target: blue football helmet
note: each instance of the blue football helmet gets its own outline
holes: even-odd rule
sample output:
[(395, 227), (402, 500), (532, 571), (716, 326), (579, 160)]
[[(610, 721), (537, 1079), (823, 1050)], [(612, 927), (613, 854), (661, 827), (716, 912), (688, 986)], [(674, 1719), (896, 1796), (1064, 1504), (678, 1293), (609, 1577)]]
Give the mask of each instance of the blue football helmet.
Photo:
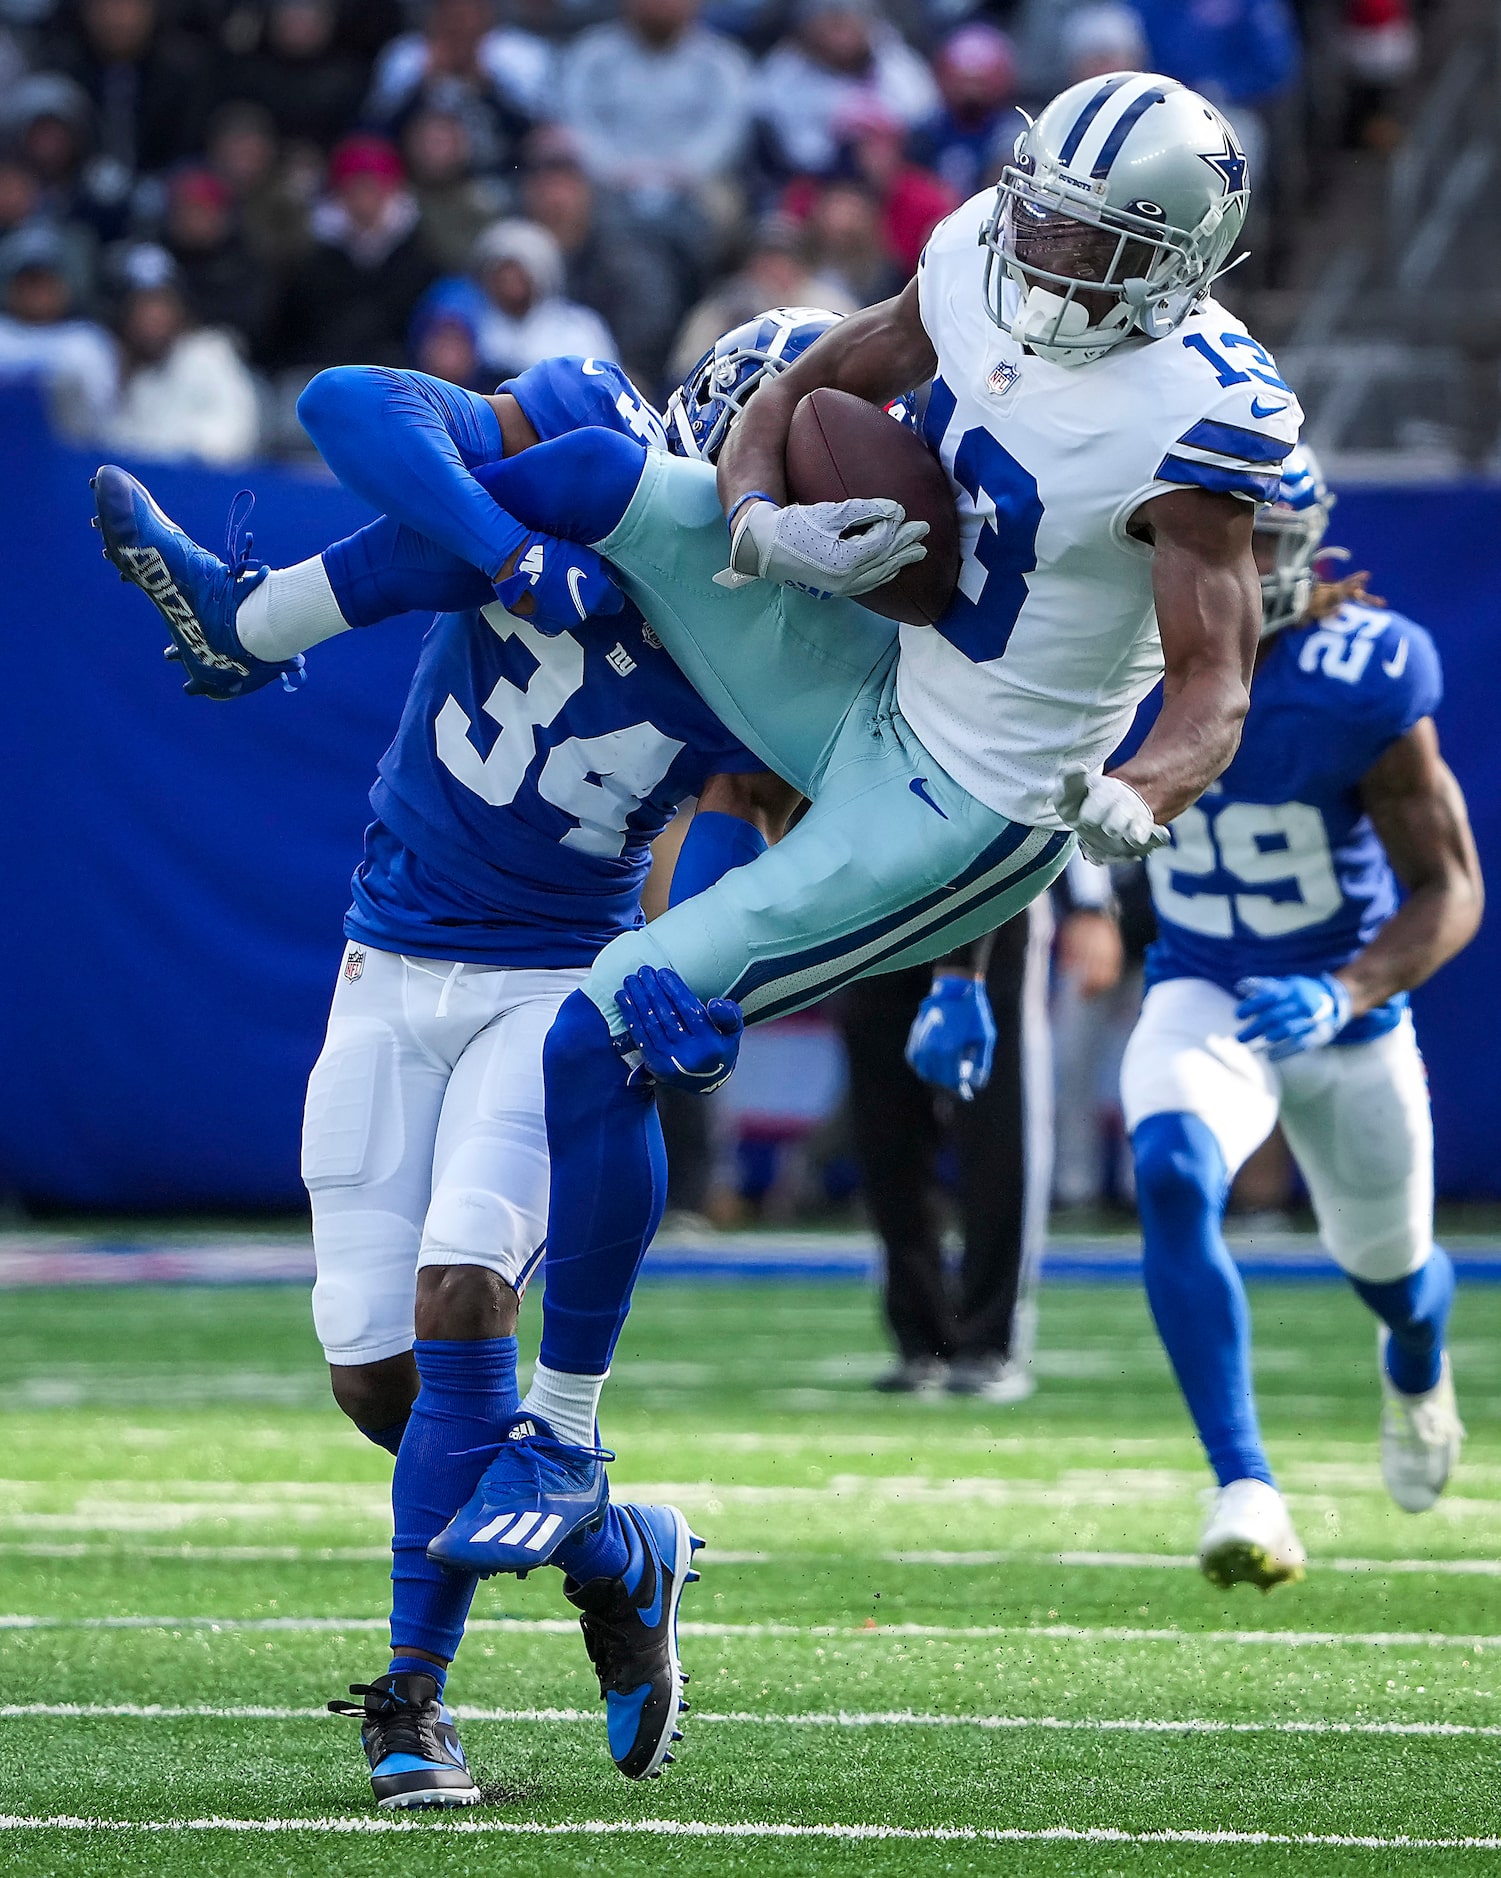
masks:
[(844, 316), (830, 311), (812, 308), (778, 308), (743, 323), (721, 336), (669, 399), (665, 414), (669, 451), (714, 463), (735, 418), (763, 379), (781, 372)]
[[(1275, 561), (1260, 577), (1263, 613), (1262, 638), (1302, 619), (1308, 607), (1316, 578), (1314, 568), (1336, 499), (1328, 487), (1313, 449), (1305, 443), (1298, 443), (1286, 458), (1275, 500), (1257, 512), (1254, 531), (1275, 546)], [(1322, 550), (1331, 555), (1341, 551)]]

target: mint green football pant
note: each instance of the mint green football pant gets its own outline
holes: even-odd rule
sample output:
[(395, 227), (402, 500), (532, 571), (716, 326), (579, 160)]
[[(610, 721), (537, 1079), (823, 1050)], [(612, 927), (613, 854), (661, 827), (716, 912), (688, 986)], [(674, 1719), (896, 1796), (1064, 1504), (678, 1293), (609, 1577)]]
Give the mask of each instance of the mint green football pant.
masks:
[(812, 803), (783, 841), (637, 931), (618, 937), (601, 952), (583, 988), (618, 1034), (625, 1029), (614, 998), (625, 977), (646, 965), (676, 970), (698, 996), (735, 998), (749, 1023), (796, 1011), (857, 978), (935, 959), (1000, 925), (1046, 888), (1069, 859), (1072, 836), (1013, 823), (969, 795), (938, 766), (896, 706), (897, 627), (851, 601), (817, 598), (761, 580), (730, 590), (712, 582), (727, 560), (726, 528), (711, 466), (652, 452), (631, 504), (614, 532), (595, 545), (682, 671), (731, 732)]

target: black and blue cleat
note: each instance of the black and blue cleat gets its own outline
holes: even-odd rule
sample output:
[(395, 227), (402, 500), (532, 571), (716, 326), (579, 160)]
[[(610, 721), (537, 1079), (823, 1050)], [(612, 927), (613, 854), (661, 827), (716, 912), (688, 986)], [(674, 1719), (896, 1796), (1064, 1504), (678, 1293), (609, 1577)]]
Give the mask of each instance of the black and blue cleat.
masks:
[(688, 1709), (682, 1690), (688, 1679), (680, 1664), (677, 1640), (678, 1607), (685, 1587), (700, 1578), (691, 1561), (704, 1542), (691, 1533), (684, 1515), (675, 1507), (623, 1505), (616, 1508), (630, 1548), (630, 1561), (620, 1577), (565, 1582), (565, 1594), (581, 1613), (580, 1623), (605, 1704), (610, 1752), (620, 1772), (630, 1779), (656, 1778), (674, 1758), (669, 1749), (681, 1738), (680, 1718)]
[(429, 1558), (450, 1569), (486, 1577), (499, 1573), (523, 1574), (548, 1562), (561, 1544), (602, 1517), (608, 1501), (607, 1450), (564, 1443), (543, 1418), (524, 1413), (513, 1421), (472, 1497), (427, 1547)]
[(417, 1673), (388, 1674), (369, 1685), (350, 1685), (349, 1695), (363, 1697), (362, 1702), (331, 1701), (326, 1705), (332, 1713), (359, 1715), (362, 1719), (361, 1738), (369, 1764), (373, 1795), (382, 1810), (464, 1806), (476, 1803), (481, 1797), (466, 1761), (453, 1716), (438, 1698), (437, 1679)]
[(240, 603), (266, 578), (270, 567), (249, 560), (254, 537), (246, 537), (243, 553), (236, 548), (231, 527), (230, 563), (198, 544), (162, 512), (142, 483), (115, 465), (103, 465), (91, 480), (97, 512), (94, 524), (102, 534), (105, 554), (124, 580), (139, 587), (157, 608), (172, 638), (166, 656), (183, 664), (186, 692), (223, 700), (242, 696), (281, 678), (289, 690), (301, 683), (305, 663), (300, 655), (278, 664), (257, 659), (242, 646), (234, 623)]

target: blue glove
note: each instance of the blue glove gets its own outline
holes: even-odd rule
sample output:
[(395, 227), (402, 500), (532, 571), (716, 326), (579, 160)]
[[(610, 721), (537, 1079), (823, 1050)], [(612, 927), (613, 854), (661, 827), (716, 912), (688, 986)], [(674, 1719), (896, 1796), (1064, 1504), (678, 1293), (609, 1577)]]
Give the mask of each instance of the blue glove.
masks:
[(949, 1091), (968, 1101), (989, 1083), (997, 1033), (984, 981), (955, 974), (940, 974), (934, 978), (931, 990), (922, 1003), (908, 1035), (905, 1054), (909, 1066), (925, 1082)]
[(1234, 1015), (1243, 1022), (1236, 1038), (1265, 1054), (1276, 1062), (1331, 1042), (1350, 1020), (1352, 1009), (1350, 994), (1339, 980), (1328, 974), (1316, 976), (1247, 977), (1235, 987), (1240, 1000)]
[(736, 1065), (744, 1020), (738, 1004), (718, 997), (704, 1004), (675, 972), (646, 967), (626, 979), (616, 999), (646, 1068), (657, 1081), (702, 1094), (710, 1093), (728, 1080)]
[(496, 595), (509, 611), (527, 594), (535, 604), (526, 621), (546, 636), (554, 636), (588, 621), (620, 613), (626, 601), (600, 557), (593, 550), (534, 532), (527, 536), (511, 574), (496, 583)]

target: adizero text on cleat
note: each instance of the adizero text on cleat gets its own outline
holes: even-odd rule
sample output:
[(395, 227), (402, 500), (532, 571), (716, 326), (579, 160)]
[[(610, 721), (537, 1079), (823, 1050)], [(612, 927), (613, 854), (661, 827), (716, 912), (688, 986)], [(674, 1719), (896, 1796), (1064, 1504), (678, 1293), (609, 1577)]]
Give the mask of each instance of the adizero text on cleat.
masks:
[(525, 1573), (547, 1563), (561, 1544), (602, 1515), (609, 1496), (605, 1463), (614, 1457), (605, 1449), (565, 1444), (542, 1418), (524, 1414), (514, 1418), (470, 1500), (428, 1546), (428, 1556), (448, 1568), (487, 1577), (499, 1573)]
[(677, 1651), (677, 1612), (684, 1588), (699, 1575), (689, 1570), (691, 1556), (704, 1543), (691, 1534), (683, 1514), (674, 1507), (624, 1505), (616, 1508), (630, 1546), (630, 1561), (620, 1578), (565, 1582), (565, 1595), (581, 1612), (580, 1623), (606, 1706), (609, 1747), (616, 1765), (629, 1779), (655, 1778), (674, 1758), (669, 1749), (682, 1735), (677, 1723), (688, 1708), (681, 1695), (686, 1680)]
[(103, 465), (91, 481), (105, 553), (125, 581), (138, 586), (155, 605), (172, 638), (168, 653), (184, 666), (186, 691), (222, 700), (242, 696), (281, 677), (290, 689), (302, 680), (302, 657), (271, 664), (254, 657), (241, 644), (234, 622), (239, 605), (267, 576), (269, 567), (249, 561), (253, 538), (247, 537), (243, 553), (238, 552), (231, 524), (230, 563), (198, 544), (162, 512), (142, 483), (115, 465)]
[(437, 1679), (421, 1674), (387, 1674), (370, 1685), (350, 1685), (349, 1694), (363, 1698), (359, 1703), (336, 1700), (326, 1704), (331, 1713), (359, 1715), (362, 1719), (361, 1738), (369, 1764), (372, 1790), (379, 1807), (386, 1809), (462, 1806), (476, 1803), (481, 1796), (467, 1765), (453, 1716), (438, 1698)]

